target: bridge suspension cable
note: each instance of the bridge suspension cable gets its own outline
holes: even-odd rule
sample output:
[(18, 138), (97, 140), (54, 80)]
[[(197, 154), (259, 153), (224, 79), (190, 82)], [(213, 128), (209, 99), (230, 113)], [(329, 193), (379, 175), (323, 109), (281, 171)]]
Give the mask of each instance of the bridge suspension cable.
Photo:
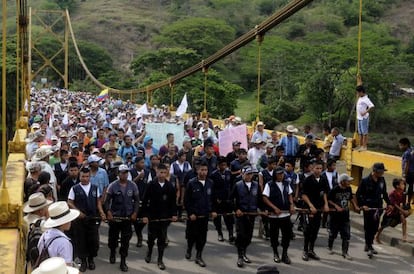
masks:
[(66, 10), (69, 29), (77, 55), (83, 67), (87, 74), (96, 85), (102, 89), (107, 89), (112, 93), (122, 94), (141, 93), (150, 93), (153, 91), (163, 87), (169, 86), (184, 78), (204, 69), (209, 67), (220, 60), (247, 44), (256, 39), (257, 35), (263, 36), (265, 33), (291, 16), (312, 2), (314, 0), (293, 0), (284, 7), (269, 17), (264, 21), (246, 33), (225, 46), (212, 55), (193, 66), (184, 70), (181, 72), (164, 80), (141, 88), (128, 90), (121, 90), (106, 86), (93, 76), (87, 67), (82, 57), (78, 47), (71, 23), (70, 17), (68, 12)]

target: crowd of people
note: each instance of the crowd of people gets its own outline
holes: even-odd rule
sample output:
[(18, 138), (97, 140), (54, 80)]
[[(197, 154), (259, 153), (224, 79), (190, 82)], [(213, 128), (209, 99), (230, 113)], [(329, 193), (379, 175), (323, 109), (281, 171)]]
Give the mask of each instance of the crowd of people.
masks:
[[(26, 141), (26, 167), (28, 175), (24, 183), (25, 218), (28, 241), (27, 262), (33, 267), (41, 266), (42, 254), (46, 248), (50, 257), (62, 257), (68, 266), (78, 257), (80, 261), (80, 272), (96, 269), (95, 259), (99, 250), (99, 229), (103, 221), (109, 225), (108, 246), (110, 250), (109, 263), (116, 263), (118, 250), (121, 271), (129, 271), (126, 261), (131, 240), (135, 231), (138, 249), (143, 246), (143, 229), (147, 226), (147, 250), (144, 262), (151, 263), (154, 244), (157, 239), (157, 264), (160, 270), (166, 269), (163, 259), (165, 248), (168, 244), (168, 228), (172, 222), (186, 221), (185, 239), (188, 245), (184, 257), (189, 260), (195, 248), (195, 263), (202, 267), (207, 266), (201, 255), (206, 244), (208, 223), (211, 218), (216, 228), (218, 241), (225, 241), (222, 225), (223, 219), (228, 235), (227, 240), (237, 248), (236, 266), (241, 267), (251, 262), (246, 253), (252, 239), (255, 222), (260, 221), (262, 237), (270, 240), (275, 263), (291, 264), (288, 251), (290, 242), (295, 236), (292, 215), (298, 214), (298, 227), (304, 234), (303, 261), (320, 259), (314, 248), (321, 225), (329, 228), (329, 241), (326, 245), (332, 253), (335, 238), (339, 232), (342, 239), (341, 255), (347, 259), (352, 259), (348, 252), (350, 236), (350, 202), (356, 212), (364, 211), (366, 250), (369, 257), (376, 253), (373, 247), (374, 237), (378, 240), (383, 228), (403, 222), (408, 215), (407, 200), (401, 198), (405, 190), (405, 180), (401, 178), (393, 184), (396, 189), (389, 200), (383, 175), (386, 170), (382, 163), (376, 163), (371, 174), (362, 181), (355, 196), (349, 185), (353, 178), (345, 174), (338, 174), (336, 167), (345, 139), (338, 128), (324, 128), (323, 148), (318, 148), (314, 141), (319, 139), (308, 126), (304, 128), (305, 143), (301, 144), (295, 135), (299, 130), (293, 125), (286, 126), (286, 135), (282, 137), (275, 131), (268, 133), (263, 122), (258, 122), (252, 137), (246, 136), (249, 148), (241, 148), (242, 140), (232, 140), (232, 151), (222, 156), (218, 144), (220, 130), (239, 126), (242, 122), (239, 117), (231, 116), (225, 119), (223, 129), (214, 125), (209, 118), (192, 115), (187, 119), (172, 116), (167, 107), (148, 107), (145, 111), (130, 102), (111, 99), (100, 101), (92, 94), (53, 90), (32, 90), (30, 107), (30, 132)], [(176, 144), (173, 132), (165, 135), (165, 144), (155, 148), (151, 135), (146, 132), (145, 124), (163, 122), (181, 124), (184, 132), (183, 143)], [(411, 150), (406, 156), (403, 173), (407, 181), (413, 179), (414, 170)], [(30, 237), (39, 226), (43, 232), (36, 247), (30, 246)], [(386, 213), (379, 229), (379, 217), (383, 212), (383, 200), (387, 205)], [(400, 140), (401, 149), (411, 149), (405, 140)]]

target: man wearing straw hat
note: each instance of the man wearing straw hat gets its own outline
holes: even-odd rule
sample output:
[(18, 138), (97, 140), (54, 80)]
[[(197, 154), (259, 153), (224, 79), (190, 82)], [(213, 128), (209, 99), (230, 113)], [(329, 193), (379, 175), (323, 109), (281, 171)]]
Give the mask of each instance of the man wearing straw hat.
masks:
[(40, 254), (44, 248), (47, 248), (50, 257), (60, 257), (65, 260), (66, 264), (71, 265), (73, 262), (73, 247), (70, 239), (66, 236), (64, 232), (69, 230), (71, 226), (71, 221), (75, 220), (79, 216), (80, 212), (78, 210), (70, 209), (69, 208), (67, 203), (63, 201), (59, 202), (56, 202), (50, 205), (48, 209), (49, 218), (44, 222), (44, 228), (49, 228), (40, 238), (38, 244), (38, 249)]
[(107, 193), (105, 201), (105, 207), (107, 211), (107, 218), (109, 222), (109, 229), (108, 246), (110, 249), (110, 256), (109, 260), (111, 264), (114, 264), (116, 260), (115, 256), (118, 243), (119, 235), (121, 232), (121, 246), (119, 252), (121, 256), (120, 269), (124, 272), (128, 272), (128, 267), (126, 264), (126, 258), (128, 254), (129, 242), (132, 236), (131, 221), (136, 222), (139, 206), (139, 192), (136, 184), (128, 180), (129, 169), (127, 165), (123, 164), (118, 167), (119, 175), (118, 173), (119, 179), (110, 184), (107, 190)]
[(53, 152), (52, 147), (48, 145), (44, 145), (37, 149), (35, 154), (34, 154), (32, 158), (32, 162), (37, 162), (41, 164), (42, 170), (50, 174), (50, 179), (49, 183), (52, 188), (53, 192), (53, 197), (56, 202), (57, 198), (57, 191), (56, 186), (57, 180), (54, 172), (52, 168), (49, 163), (49, 156), (53, 154)]
[(51, 201), (46, 199), (43, 193), (38, 192), (31, 195), (30, 196), (28, 200), (25, 204), (23, 208), (23, 212), (28, 214), (23, 218), (28, 228), (29, 226), (35, 222), (40, 219), (44, 219), (47, 215), (47, 206), (48, 206), (53, 202)]

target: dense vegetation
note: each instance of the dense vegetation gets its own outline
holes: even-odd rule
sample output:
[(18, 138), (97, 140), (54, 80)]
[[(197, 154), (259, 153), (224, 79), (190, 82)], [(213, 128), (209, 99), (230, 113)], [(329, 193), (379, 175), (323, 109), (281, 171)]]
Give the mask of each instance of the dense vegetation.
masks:
[[(250, 29), (287, 3), (289, 0), (161, 0), (157, 1), (139, 0), (130, 1), (72, 0), (33, 0), (33, 6), (45, 8), (69, 8), (81, 51), (91, 71), (107, 85), (119, 88), (142, 86), (167, 78), (200, 61)], [(265, 35), (262, 46), (261, 115), (269, 127), (298, 119), (304, 123), (315, 121), (320, 124), (329, 124), (352, 129), (355, 97), (359, 0), (318, 0)], [(414, 36), (409, 24), (392, 15), (396, 10), (409, 12), (414, 6), (409, 0), (364, 0), (363, 14), (362, 65), (362, 76), (371, 98), (376, 105), (372, 126), (378, 130), (385, 124), (393, 125), (393, 130), (402, 132), (413, 126), (414, 114), (410, 109), (400, 109), (408, 99), (394, 98), (394, 92), (399, 87), (412, 86), (414, 81)], [(207, 85), (208, 94), (207, 110), (215, 116), (223, 117), (233, 113), (237, 107), (236, 100), (243, 95), (256, 92), (257, 84), (257, 43), (253, 42), (209, 69)], [(192, 112), (203, 110), (204, 75), (200, 73), (174, 84), (174, 105), (178, 104), (184, 93), (188, 92)], [(85, 88), (84, 76), (76, 59), (72, 56), (70, 70), (73, 88)], [(154, 93), (153, 104), (170, 104), (170, 88), (164, 88)], [(247, 119), (255, 119), (255, 107), (252, 101), (243, 116)], [(54, 48), (46, 38), (39, 41), (49, 48)], [(134, 96), (136, 100), (144, 100), (146, 96)]]

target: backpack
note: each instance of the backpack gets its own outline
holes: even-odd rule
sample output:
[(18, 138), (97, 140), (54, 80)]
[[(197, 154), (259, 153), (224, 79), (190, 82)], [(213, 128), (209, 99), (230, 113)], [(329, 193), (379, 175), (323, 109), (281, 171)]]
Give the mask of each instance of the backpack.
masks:
[(42, 251), (41, 251), (39, 255), (39, 251), (37, 248), (37, 252), (38, 256), (35, 259), (34, 264), (32, 261), (32, 268), (34, 269), (38, 267), (44, 261), (50, 257), (48, 250), (49, 247), (53, 242), (55, 240), (58, 238), (62, 238), (64, 236), (58, 236), (56, 237), (51, 239), (47, 245), (46, 244), (45, 240), (43, 238), (43, 243), (44, 243)]
[(37, 246), (40, 238), (42, 234), (41, 225), (42, 219), (40, 219), (30, 225), (30, 229), (28, 235), (27, 247), (26, 252), (26, 261), (30, 261), (33, 265), (36, 261), (36, 260), (39, 255), (38, 249)]

